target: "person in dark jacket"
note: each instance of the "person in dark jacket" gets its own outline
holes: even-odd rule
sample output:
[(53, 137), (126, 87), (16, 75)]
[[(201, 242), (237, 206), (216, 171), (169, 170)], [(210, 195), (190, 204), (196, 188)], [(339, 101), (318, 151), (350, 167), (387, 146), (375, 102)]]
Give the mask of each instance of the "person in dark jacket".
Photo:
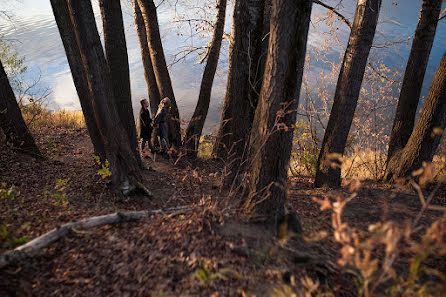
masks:
[(169, 112), (171, 104), (169, 99), (170, 98), (166, 97), (160, 102), (159, 107), (157, 113), (154, 119), (154, 124), (159, 126), (159, 134), (160, 138), (161, 148), (166, 152), (170, 149), (170, 145), (168, 135), (168, 128)]
[(140, 123), (140, 138), (142, 138), (141, 151), (142, 152), (143, 152), (147, 141), (152, 154), (153, 153), (155, 152), (151, 142), (151, 137), (153, 128), (152, 125), (152, 121), (149, 110), (148, 111), (149, 104), (147, 100), (148, 99), (144, 99), (140, 100), (141, 107), (139, 119)]

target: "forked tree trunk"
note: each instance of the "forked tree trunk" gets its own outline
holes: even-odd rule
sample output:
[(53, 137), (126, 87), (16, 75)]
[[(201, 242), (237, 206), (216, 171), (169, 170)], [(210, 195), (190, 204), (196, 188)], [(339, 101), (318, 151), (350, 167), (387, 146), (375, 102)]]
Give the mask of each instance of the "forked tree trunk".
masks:
[(233, 42), (230, 53), (229, 62), (229, 69), (227, 86), (219, 129), (213, 151), (213, 154), (219, 159), (226, 161), (227, 168), (230, 173), (225, 180), (228, 184), (234, 177), (239, 165), (241, 165), (247, 154), (247, 145), (259, 97), (258, 82), (262, 79), (259, 75), (262, 48), (263, 28), (263, 23), (265, 0), (237, 0), (235, 4), (233, 21), (234, 25), (232, 34)]
[(136, 127), (131, 98), (130, 81), (128, 58), (120, 0), (99, 0), (99, 2), (102, 18), (104, 35), (106, 58), (111, 77), (115, 104), (117, 108), (117, 112), (122, 125), (126, 131), (129, 142), (135, 154), (135, 158), (141, 163), (140, 157), (137, 144)]
[(225, 16), (227, 0), (219, 0), (217, 4), (217, 15), (213, 37), (201, 83), (199, 96), (195, 110), (193, 115), (186, 130), (186, 134), (183, 147), (188, 154), (195, 157), (197, 154), (199, 142), (207, 115), (209, 107), (211, 96), (212, 87), (218, 63), (223, 34), (224, 32)]
[(345, 53), (336, 88), (333, 104), (318, 160), (315, 181), (315, 186), (319, 187), (323, 186), (336, 187), (340, 186), (341, 180), (341, 171), (340, 166), (333, 166), (331, 159), (339, 156), (344, 153), (346, 142), (354, 115), (361, 88), (364, 73), (369, 53), (373, 42), (381, 4), (381, 0), (358, 0), (355, 16), (347, 48)]
[(66, 0), (51, 0), (52, 8), (66, 54), (75, 86), (79, 99), (88, 131), (94, 148), (95, 154), (99, 156), (104, 161), (106, 157), (103, 140), (96, 121), (91, 94), (89, 88), (87, 79), (78, 45), (76, 40), (76, 36), (71, 21), (68, 6)]
[(153, 67), (161, 98), (168, 97), (171, 101), (171, 118), (169, 121), (169, 137), (173, 145), (177, 147), (181, 147), (180, 119), (178, 110), (166, 62), (163, 48), (159, 31), (159, 27), (156, 8), (154, 4), (153, 0), (138, 0), (141, 12), (145, 23), (148, 42), (150, 49), (151, 60), (153, 64)]
[(388, 180), (409, 176), (411, 172), (420, 168), (423, 161), (431, 162), (441, 139), (444, 130), (446, 126), (446, 51), (435, 74), (418, 121), (405, 147), (401, 150), (395, 153), (391, 159), (387, 168), (385, 179)]
[(124, 192), (131, 190), (141, 179), (139, 164), (135, 156), (134, 150), (129, 142), (126, 131), (120, 121), (114, 99), (112, 82), (105, 58), (95, 21), (94, 15), (90, 0), (69, 0), (68, 2), (72, 21), (75, 31), (85, 70), (89, 83), (90, 91), (93, 95), (95, 112), (96, 117), (99, 128), (102, 133), (104, 141), (106, 153), (106, 157), (110, 164), (111, 180), (114, 187)]
[(423, 0), (417, 27), (415, 33), (409, 58), (407, 64), (394, 121), (390, 139), (387, 160), (390, 160), (394, 153), (404, 148), (412, 132), (414, 125), (417, 109), (425, 73), (435, 35), (438, 20), (440, 13), (442, 0)]
[(134, 12), (134, 16), (136, 28), (137, 33), (140, 46), (141, 54), (144, 70), (144, 74), (147, 86), (150, 106), (152, 117), (154, 117), (157, 111), (159, 104), (161, 100), (151, 59), (148, 43), (147, 35), (143, 17), (137, 0), (132, 1)]
[(265, 73), (250, 140), (250, 151), (248, 161), (247, 180), (244, 193), (244, 210), (253, 211), (264, 216), (273, 228), (283, 218), (285, 209), (288, 168), (292, 145), (293, 128), (295, 124), (305, 58), (307, 40), (312, 4), (311, 0), (273, 0), (271, 16), (271, 31)]
[(31, 154), (39, 154), (39, 150), (36, 145), (32, 136), (23, 118), (14, 93), (2, 64), (0, 60), (0, 127), (3, 131), (6, 137), (6, 141), (15, 147)]

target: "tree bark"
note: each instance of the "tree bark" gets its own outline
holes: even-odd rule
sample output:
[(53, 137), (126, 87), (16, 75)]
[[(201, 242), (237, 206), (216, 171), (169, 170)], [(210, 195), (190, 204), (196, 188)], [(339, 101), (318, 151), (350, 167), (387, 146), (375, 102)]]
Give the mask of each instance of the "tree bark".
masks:
[(181, 140), (180, 121), (178, 109), (175, 98), (165, 58), (159, 30), (159, 26), (157, 16), (157, 12), (153, 0), (138, 0), (146, 28), (146, 30), (152, 63), (161, 98), (168, 97), (171, 101), (171, 118), (169, 121), (169, 137), (173, 145), (177, 147), (181, 147)]
[(315, 180), (315, 186), (319, 187), (323, 186), (336, 187), (340, 186), (341, 180), (341, 171), (340, 166), (332, 166), (331, 158), (341, 156), (344, 152), (345, 146), (355, 111), (361, 88), (364, 73), (369, 53), (373, 42), (381, 4), (381, 0), (358, 0), (354, 21), (347, 48), (344, 57), (338, 80), (331, 112), (325, 133), (317, 164), (317, 170)]
[(230, 54), (228, 80), (222, 114), (213, 153), (217, 158), (225, 161), (228, 173), (224, 184), (229, 184), (244, 165), (247, 154), (247, 145), (258, 101), (261, 82), (263, 78), (260, 74), (262, 67), (261, 62), (264, 16), (265, 0), (239, 0), (235, 3), (233, 20), (234, 24), (232, 35), (233, 42)]
[(394, 154), (390, 161), (386, 171), (385, 179), (388, 180), (409, 176), (411, 172), (420, 168), (423, 162), (431, 162), (439, 144), (446, 125), (446, 51), (435, 74), (418, 121), (405, 147)]
[(413, 130), (420, 95), (428, 61), (433, 42), (440, 13), (442, 0), (423, 0), (417, 27), (415, 33), (410, 54), (406, 68), (392, 130), (389, 145), (387, 161), (391, 159), (395, 152), (404, 148)]
[(101, 134), (96, 121), (92, 100), (92, 96), (90, 92), (87, 79), (78, 45), (76, 40), (76, 36), (71, 21), (68, 6), (66, 0), (51, 0), (52, 8), (66, 54), (75, 86), (79, 99), (88, 131), (94, 148), (95, 154), (99, 156), (104, 161), (106, 157), (104, 145)]
[(68, 0), (71, 17), (84, 66), (88, 79), (90, 91), (93, 96), (96, 117), (99, 129), (102, 133), (106, 152), (106, 157), (109, 162), (110, 168), (112, 185), (117, 189), (125, 193), (130, 191), (140, 182), (141, 178), (139, 165), (132, 147), (128, 139), (127, 133), (120, 121), (113, 96), (112, 82), (97, 29), (93, 11), (90, 0)]
[(14, 93), (2, 64), (0, 60), (0, 127), (3, 131), (6, 137), (6, 141), (13, 145), (15, 147), (32, 154), (39, 154), (39, 150), (35, 143), (34, 139), (29, 130), (23, 118)]
[(286, 200), (287, 176), (292, 145), (293, 129), (296, 120), (297, 110), (304, 66), (307, 40), (311, 11), (311, 0), (273, 0), (271, 16), (271, 31), (265, 73), (250, 139), (250, 146), (244, 194), (244, 209), (248, 211), (254, 211), (265, 217), (272, 227), (276, 227), (277, 223), (284, 217)]
[(131, 146), (139, 163), (142, 164), (138, 150), (135, 119), (133, 112), (131, 96), (129, 67), (127, 49), (120, 0), (99, 0), (99, 2), (102, 18), (104, 35), (106, 59), (110, 72), (112, 83), (115, 104), (117, 108), (117, 112), (122, 125), (125, 129)]
[(141, 54), (144, 70), (144, 74), (147, 86), (150, 106), (151, 113), (153, 118), (155, 116), (160, 102), (161, 100), (154, 71), (153, 69), (153, 65), (151, 60), (148, 42), (146, 30), (143, 17), (137, 0), (132, 1), (134, 12), (134, 16), (136, 28), (140, 46)]
[(214, 32), (212, 41), (202, 79), (198, 101), (193, 115), (186, 130), (186, 134), (183, 147), (188, 155), (196, 157), (198, 149), (199, 142), (208, 111), (211, 97), (211, 92), (216, 70), (217, 68), (224, 29), (226, 8), (227, 0), (218, 0), (217, 7), (217, 14)]

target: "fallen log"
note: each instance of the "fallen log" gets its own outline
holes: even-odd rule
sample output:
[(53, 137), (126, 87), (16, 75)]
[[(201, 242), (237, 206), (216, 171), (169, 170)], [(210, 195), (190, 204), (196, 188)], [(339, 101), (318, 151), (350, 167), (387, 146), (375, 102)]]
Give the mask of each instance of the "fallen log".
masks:
[(123, 222), (134, 221), (147, 217), (160, 214), (179, 213), (192, 209), (192, 206), (181, 206), (179, 207), (149, 211), (139, 211), (119, 212), (111, 214), (88, 218), (74, 222), (72, 222), (59, 226), (52, 230), (15, 249), (0, 256), (0, 269), (8, 265), (39, 254), (42, 250), (61, 238), (67, 235), (70, 230), (77, 229), (85, 229)]

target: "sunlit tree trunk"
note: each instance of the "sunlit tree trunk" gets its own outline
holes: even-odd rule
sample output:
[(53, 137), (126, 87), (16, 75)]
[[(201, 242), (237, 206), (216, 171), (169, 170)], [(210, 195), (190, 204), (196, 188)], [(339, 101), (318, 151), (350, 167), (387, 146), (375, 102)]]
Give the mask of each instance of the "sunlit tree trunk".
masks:
[(445, 52), (431, 84), (427, 97), (422, 109), (420, 117), (405, 147), (401, 150), (395, 153), (391, 159), (387, 168), (385, 179), (389, 180), (407, 176), (411, 174), (411, 172), (420, 168), (423, 161), (431, 162), (439, 144), (446, 125), (446, 52)]
[(89, 134), (94, 148), (95, 154), (99, 156), (102, 160), (105, 160), (105, 151), (102, 137), (96, 122), (91, 94), (89, 88), (87, 79), (75, 34), (70, 18), (67, 2), (66, 0), (51, 0), (52, 8), (66, 54), (75, 86), (79, 99)]
[(199, 96), (195, 110), (190, 122), (186, 130), (186, 134), (183, 147), (189, 155), (196, 156), (201, 135), (208, 111), (211, 97), (211, 92), (216, 70), (217, 68), (224, 29), (226, 8), (227, 0), (218, 0), (217, 7), (217, 15), (213, 37), (201, 83)]
[(292, 145), (293, 128), (295, 124), (306, 51), (306, 47), (312, 3), (310, 0), (273, 0), (271, 16), (271, 31), (265, 72), (263, 82), (250, 139), (250, 149), (244, 194), (244, 209), (265, 216), (266, 220), (274, 227), (284, 216), (287, 185), (287, 176)]
[(344, 57), (337, 84), (333, 104), (318, 160), (315, 181), (315, 186), (319, 187), (323, 186), (336, 187), (340, 186), (341, 180), (341, 170), (339, 166), (333, 166), (331, 159), (341, 156), (344, 152), (347, 139), (355, 111), (362, 84), (365, 69), (369, 53), (373, 42), (381, 4), (381, 0), (358, 0), (355, 16), (347, 48)]
[(115, 103), (121, 123), (125, 129), (131, 146), (135, 153), (135, 157), (141, 165), (140, 155), (137, 146), (136, 127), (131, 98), (129, 69), (127, 49), (120, 0), (99, 0), (99, 2), (102, 18), (104, 35), (106, 58), (111, 77)]
[(153, 0), (138, 0), (140, 8), (145, 24), (152, 63), (161, 98), (169, 97), (171, 101), (171, 120), (169, 120), (169, 137), (173, 145), (177, 147), (181, 146), (180, 122), (178, 109), (175, 98), (164, 54), (163, 48), (159, 31), (159, 27), (156, 8), (154, 4)]
[(90, 0), (68, 0), (71, 18), (73, 24), (83, 63), (88, 78), (90, 91), (93, 97), (96, 119), (104, 141), (106, 153), (106, 157), (110, 165), (111, 177), (112, 185), (117, 189), (126, 192), (132, 189), (141, 180), (140, 169), (133, 149), (130, 143), (125, 129), (121, 124), (113, 96), (113, 91), (112, 82), (97, 29), (93, 11)]
[(149, 49), (147, 35), (143, 17), (137, 0), (132, 1), (134, 12), (134, 16), (136, 28), (137, 33), (140, 46), (141, 53), (144, 70), (144, 74), (147, 86), (150, 106), (152, 117), (154, 117), (157, 111), (160, 101), (160, 96), (152, 63)]
[(442, 0), (423, 0), (417, 27), (415, 33), (409, 58), (407, 64), (394, 121), (389, 144), (388, 157), (389, 161), (395, 152), (403, 148), (406, 144), (412, 132), (414, 125), (417, 109), (425, 73), (435, 35), (438, 20), (440, 13)]
[(36, 145), (32, 136), (23, 118), (14, 93), (2, 64), (0, 60), (0, 127), (3, 131), (6, 137), (6, 141), (14, 147), (33, 154), (39, 154), (39, 150)]

